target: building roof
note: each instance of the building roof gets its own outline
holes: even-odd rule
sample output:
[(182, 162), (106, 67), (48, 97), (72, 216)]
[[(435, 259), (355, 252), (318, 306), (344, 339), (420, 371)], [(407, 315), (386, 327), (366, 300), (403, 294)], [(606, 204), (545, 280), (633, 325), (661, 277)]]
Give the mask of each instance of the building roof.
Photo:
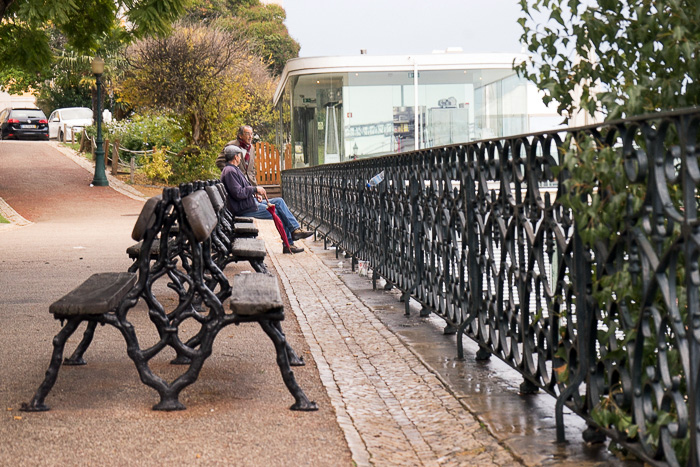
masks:
[(276, 105), (289, 79), (294, 76), (321, 73), (374, 72), (390, 71), (435, 70), (486, 69), (511, 69), (515, 60), (519, 62), (525, 59), (526, 55), (501, 53), (473, 54), (449, 53), (436, 53), (425, 55), (404, 55), (376, 56), (364, 54), (352, 56), (306, 57), (288, 60), (284, 68), (274, 96), (274, 104)]

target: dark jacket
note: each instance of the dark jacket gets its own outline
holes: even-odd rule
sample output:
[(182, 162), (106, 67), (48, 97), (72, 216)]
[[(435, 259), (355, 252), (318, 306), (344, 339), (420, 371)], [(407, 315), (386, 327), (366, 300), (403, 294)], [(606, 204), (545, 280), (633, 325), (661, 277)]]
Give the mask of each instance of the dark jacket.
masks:
[[(249, 159), (246, 163), (245, 153), (243, 157), (239, 168), (243, 174), (244, 173), (250, 184), (256, 186), (257, 184), (257, 172), (255, 166), (255, 145), (251, 144), (248, 150), (243, 147), (243, 143), (237, 139), (226, 143), (224, 149), (228, 146), (233, 145), (242, 148), (248, 154)], [(223, 149), (215, 161), (217, 166), (221, 171), (226, 165), (224, 151)]]
[(227, 204), (230, 211), (235, 215), (239, 215), (257, 208), (257, 202), (254, 196), (256, 191), (256, 187), (250, 185), (247, 179), (239, 168), (233, 165), (229, 164), (222, 169), (221, 179), (225, 187), (228, 194), (227, 199)]

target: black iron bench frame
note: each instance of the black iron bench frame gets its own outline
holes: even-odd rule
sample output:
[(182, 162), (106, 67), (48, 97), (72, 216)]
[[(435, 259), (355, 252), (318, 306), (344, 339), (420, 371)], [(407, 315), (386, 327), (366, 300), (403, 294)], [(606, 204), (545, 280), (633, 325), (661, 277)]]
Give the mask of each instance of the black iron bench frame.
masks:
[[(178, 398), (181, 391), (196, 381), (205, 361), (211, 354), (216, 335), (227, 325), (257, 321), (276, 347), (277, 361), (284, 382), (295, 401), (291, 410), (317, 410), (317, 405), (309, 400), (296, 382), (289, 361), (289, 347), (280, 326), (284, 313), (276, 278), (264, 273), (247, 274), (264, 285), (265, 293), (249, 297), (246, 290), (237, 290), (229, 314), (224, 309), (223, 302), (232, 296), (232, 285), (211, 257), (211, 234), (219, 220), (205, 191), (196, 191), (182, 198), (178, 188), (165, 188), (161, 199), (146, 203), (135, 228), (143, 243), (137, 269), (126, 273), (104, 273), (93, 277), (52, 305), (50, 311), (64, 324), (53, 340), (54, 351), (45, 377), (31, 401), (22, 405), (23, 411), (44, 411), (49, 409), (44, 402), (56, 381), (62, 360), (65, 343), (83, 321), (88, 323), (86, 334), (98, 324), (109, 324), (120, 331), (127, 344), (127, 353), (134, 363), (142, 382), (158, 392), (160, 399), (153, 410), (181, 410), (185, 408)], [(151, 371), (149, 361), (166, 348), (173, 348), (179, 357), (185, 358), (189, 368), (170, 383)], [(133, 324), (128, 320), (129, 313), (141, 299), (148, 305), (148, 316), (158, 330), (159, 341), (147, 348), (141, 348)], [(167, 285), (178, 293), (178, 305), (172, 310), (167, 312), (154, 294), (152, 287), (155, 281), (166, 274), (171, 282)], [(179, 325), (191, 319), (197, 321), (201, 327), (196, 340), (183, 342), (179, 336)], [(179, 228), (177, 239), (179, 249), (168, 248), (169, 233), (177, 222)], [(151, 246), (156, 239), (161, 242), (161, 252), (156, 260), (151, 259)], [(88, 340), (84, 337), (78, 347), (84, 352), (92, 339), (92, 333)], [(82, 355), (72, 364), (83, 364)], [(178, 269), (176, 258), (182, 264)], [(236, 275), (233, 285), (240, 279)]]

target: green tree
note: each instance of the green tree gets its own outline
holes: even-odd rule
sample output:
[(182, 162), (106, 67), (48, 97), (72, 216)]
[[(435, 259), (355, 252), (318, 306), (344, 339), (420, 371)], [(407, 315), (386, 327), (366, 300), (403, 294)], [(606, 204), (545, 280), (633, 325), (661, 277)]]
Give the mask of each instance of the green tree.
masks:
[(286, 12), (282, 7), (276, 4), (261, 4), (259, 0), (194, 0), (188, 9), (184, 19), (190, 22), (197, 23), (203, 21), (226, 29), (236, 36), (248, 41), (252, 51), (265, 60), (270, 71), (275, 75), (280, 75), (287, 61), (298, 56), (300, 46), (289, 34), (284, 22), (286, 18)]
[(580, 107), (592, 114), (596, 111), (605, 112), (607, 120), (654, 111), (700, 104), (700, 3), (694, 0), (599, 0), (595, 2), (585, 2), (578, 0), (519, 0), (525, 16), (519, 20), (523, 30), (522, 38), (533, 58), (516, 65), (518, 72), (536, 84), (546, 94), (545, 103), (556, 100), (560, 114), (569, 119)]
[(151, 38), (142, 40), (129, 47), (126, 54), (128, 67), (118, 87), (123, 97), (136, 108), (143, 110), (158, 110), (167, 109), (186, 123), (189, 129), (186, 136), (190, 144), (208, 146), (216, 123), (224, 115), (233, 112), (233, 90), (234, 76), (244, 61), (247, 51), (244, 44), (236, 40), (224, 31), (208, 26), (189, 26), (181, 25), (176, 27), (170, 36), (163, 38)]
[(10, 77), (23, 74), (38, 75), (45, 73), (53, 61), (57, 44), (53, 42), (51, 32), (54, 28), (65, 37), (67, 45), (78, 53), (91, 55), (98, 51), (105, 36), (112, 35), (115, 28), (121, 30), (125, 36), (139, 38), (168, 32), (173, 21), (183, 13), (190, 0), (150, 0), (144, 1), (122, 0), (83, 0), (79, 2), (72, 0), (57, 1), (45, 0), (0, 0), (0, 73), (10, 73)]
[(239, 15), (242, 20), (243, 31), (252, 43), (254, 50), (269, 63), (269, 69), (275, 75), (280, 75), (286, 63), (290, 59), (298, 57), (300, 46), (289, 34), (284, 22), (286, 18), (286, 12), (282, 7), (276, 4), (263, 4), (240, 10)]

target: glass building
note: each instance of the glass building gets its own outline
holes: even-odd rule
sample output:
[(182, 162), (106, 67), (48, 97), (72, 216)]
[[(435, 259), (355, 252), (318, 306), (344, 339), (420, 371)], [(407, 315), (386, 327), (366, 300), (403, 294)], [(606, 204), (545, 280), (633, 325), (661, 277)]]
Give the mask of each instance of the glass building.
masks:
[(508, 54), (442, 54), (408, 56), (379, 56), (317, 57), (292, 59), (285, 66), (274, 99), (278, 119), (277, 128), (277, 145), (291, 151), (291, 168), (311, 166), (402, 152), (431, 147), (551, 129), (558, 126), (562, 118), (542, 104), (540, 95), (534, 86), (516, 75), (512, 68), (514, 60), (521, 61), (524, 57)]

